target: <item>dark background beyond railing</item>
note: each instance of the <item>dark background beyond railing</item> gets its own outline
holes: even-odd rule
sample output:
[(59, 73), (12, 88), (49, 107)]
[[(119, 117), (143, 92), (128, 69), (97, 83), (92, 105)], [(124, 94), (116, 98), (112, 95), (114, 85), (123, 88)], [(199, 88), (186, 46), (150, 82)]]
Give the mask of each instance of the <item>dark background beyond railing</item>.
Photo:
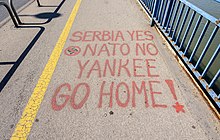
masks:
[(218, 20), (220, 17), (220, 5), (220, 0), (218, 0), (219, 1), (218, 3), (217, 1), (217, 0), (187, 0), (188, 1), (201, 9), (213, 16), (217, 18)]

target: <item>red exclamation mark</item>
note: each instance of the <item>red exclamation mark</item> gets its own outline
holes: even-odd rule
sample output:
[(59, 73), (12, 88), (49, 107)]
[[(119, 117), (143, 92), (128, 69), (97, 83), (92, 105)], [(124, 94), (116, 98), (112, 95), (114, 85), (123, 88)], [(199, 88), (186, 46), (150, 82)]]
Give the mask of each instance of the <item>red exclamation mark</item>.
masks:
[(174, 85), (172, 80), (165, 80), (165, 81), (169, 88), (173, 97), (177, 102), (176, 101), (175, 105), (172, 106), (176, 109), (177, 114), (178, 113), (180, 112), (180, 111), (184, 113), (185, 113), (184, 106), (180, 104), (179, 103), (177, 100), (177, 98), (175, 90)]

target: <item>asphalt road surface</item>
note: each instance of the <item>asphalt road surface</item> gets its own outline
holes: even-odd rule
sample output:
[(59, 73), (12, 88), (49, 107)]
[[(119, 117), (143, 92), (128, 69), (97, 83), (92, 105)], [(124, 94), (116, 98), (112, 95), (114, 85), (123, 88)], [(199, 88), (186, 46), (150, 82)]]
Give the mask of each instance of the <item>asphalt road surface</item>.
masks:
[[(220, 128), (219, 121), (203, 98), (201, 93), (187, 75), (154, 27), (150, 27), (150, 21), (136, 0), (44, 0), (42, 8), (37, 7), (35, 2), (20, 12), (22, 22), (27, 24), (15, 29), (11, 20), (0, 28), (0, 79), (7, 83), (0, 93), (0, 140), (21, 140), (25, 139), (32, 140), (62, 140), (81, 139), (114, 140), (118, 139), (171, 140), (217, 140), (220, 136)], [(52, 15), (48, 19), (30, 15)]]

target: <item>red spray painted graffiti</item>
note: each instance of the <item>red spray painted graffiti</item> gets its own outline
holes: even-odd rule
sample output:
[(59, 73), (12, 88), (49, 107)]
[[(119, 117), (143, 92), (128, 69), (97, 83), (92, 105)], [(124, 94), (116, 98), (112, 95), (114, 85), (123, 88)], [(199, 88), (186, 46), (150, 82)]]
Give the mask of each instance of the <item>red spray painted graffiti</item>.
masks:
[[(177, 101), (177, 97), (175, 92), (174, 85), (172, 80), (165, 80), (167, 84), (169, 87), (174, 99)], [(185, 112), (184, 108), (183, 110), (184, 106), (179, 104), (179, 102), (176, 102), (174, 106), (173, 104), (173, 106), (176, 110), (177, 113), (181, 112), (185, 113)]]
[[(121, 82), (100, 80), (99, 82), (101, 86), (96, 88), (98, 98), (96, 103), (98, 108), (102, 108), (106, 102), (110, 108), (115, 107), (125, 108), (129, 106), (133, 107), (137, 107), (137, 98), (142, 98), (142, 102), (145, 108), (158, 109), (174, 108), (177, 113), (185, 112), (183, 105), (179, 104), (176, 94), (173, 82), (172, 80), (159, 80), (160, 76), (157, 69), (157, 64), (156, 57), (158, 56), (159, 52), (154, 42), (153, 43), (154, 37), (150, 31), (141, 31), (139, 30), (135, 31), (75, 31), (70, 38), (70, 42), (74, 44), (64, 50), (64, 54), (68, 57), (78, 58), (79, 57), (88, 57), (91, 59), (77, 59), (76, 64), (78, 67), (78, 71), (77, 78), (86, 80), (82, 83), (74, 83), (74, 87), (67, 83), (61, 85), (56, 89), (52, 98), (52, 109), (56, 111), (62, 110), (65, 106), (69, 105), (74, 109), (81, 109), (86, 102), (88, 102), (89, 98), (94, 87), (85, 81), (95, 77), (99, 79), (107, 77), (124, 78), (124, 77), (133, 78), (138, 78), (140, 81), (119, 81)], [(157, 99), (171, 93), (172, 96), (176, 103), (171, 105), (170, 105), (162, 101)], [(160, 90), (156, 87), (162, 87), (165, 83), (169, 93)], [(120, 56), (126, 58), (116, 58), (113, 56)], [(77, 95), (83, 96), (79, 99)], [(90, 58), (94, 56), (94, 60)], [(77, 45), (79, 42), (81, 46)], [(134, 42), (132, 43), (126, 43), (128, 42)]]
[[(103, 104), (103, 100), (109, 100), (109, 105), (108, 105), (111, 109), (113, 106), (113, 101), (117, 102), (116, 103), (115, 107), (116, 106), (124, 108), (129, 106), (136, 107), (136, 95), (142, 96), (144, 97), (143, 104), (144, 102), (146, 108), (152, 107), (153, 108), (168, 108), (168, 105), (156, 102), (156, 95), (166, 94), (159, 91), (155, 91), (154, 85), (161, 84), (161, 82), (159, 81), (142, 81), (141, 84), (137, 84), (134, 80), (130, 84), (125, 82), (121, 82), (117, 84), (115, 82), (111, 82), (111, 84), (107, 84), (106, 81), (103, 81), (100, 88), (99, 95), (99, 100), (97, 104), (98, 108), (102, 108)], [(55, 92), (52, 99), (52, 108), (57, 111), (59, 111), (63, 109), (68, 103), (69, 102), (73, 109), (81, 109), (88, 99), (91, 92), (91, 88), (89, 84), (87, 83), (81, 83), (77, 84), (73, 89), (70, 84), (66, 83), (58, 87)], [(86, 93), (81, 101), (77, 104), (76, 103), (75, 99), (77, 92), (79, 92), (82, 88), (85, 89), (85, 93)], [(174, 87), (173, 86), (173, 81), (171, 80), (165, 80), (166, 84), (167, 83), (171, 90), (171, 94), (172, 94), (175, 100), (177, 100), (177, 96), (176, 96)], [(171, 106), (175, 108), (177, 113), (181, 112), (185, 113), (184, 106), (179, 104), (179, 102), (176, 102), (176, 104)], [(123, 93), (126, 100), (122, 101), (119, 96)], [(64, 101), (60, 103), (56, 102), (58, 98), (64, 98)], [(120, 88), (124, 88), (124, 92), (119, 92)], [(149, 89), (149, 92), (146, 91), (148, 85)], [(150, 106), (149, 101), (150, 99), (152, 103)], [(63, 94), (62, 91), (66, 93), (67, 94)]]
[(65, 49), (64, 53), (66, 54), (64, 55), (71, 56), (75, 56), (79, 54), (81, 50), (79, 47), (80, 46), (71, 46), (67, 48), (68, 49)]

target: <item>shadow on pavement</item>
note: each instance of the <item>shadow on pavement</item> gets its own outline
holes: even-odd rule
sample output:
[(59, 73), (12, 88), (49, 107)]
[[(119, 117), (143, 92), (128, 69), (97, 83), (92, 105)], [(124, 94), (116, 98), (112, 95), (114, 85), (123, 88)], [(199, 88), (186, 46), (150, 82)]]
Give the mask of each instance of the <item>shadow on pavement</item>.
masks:
[[(42, 13), (35, 15), (18, 15), (21, 16), (33, 16), (40, 19), (49, 19), (45, 22), (41, 23), (33, 23), (35, 22), (31, 23), (25, 23), (21, 22), (21, 25), (41, 25), (46, 24), (52, 21), (53, 18), (56, 18), (61, 16), (62, 15), (58, 13), (58, 12), (66, 0), (62, 0), (62, 2), (57, 6), (55, 7), (57, 7), (54, 12), (50, 12)], [(40, 7), (42, 7), (41, 5)], [(47, 7), (46, 5), (45, 7)]]
[[(52, 21), (53, 18), (56, 18), (62, 16), (58, 12), (64, 3), (66, 1), (64, 0), (58, 5), (60, 6), (55, 6), (53, 7), (57, 7), (54, 12), (40, 13), (42, 14), (33, 15), (37, 18), (43, 19), (47, 19), (47, 21), (43, 23), (22, 23), (22, 25), (33, 25), (31, 26), (18, 26), (18, 28), (26, 28), (39, 29), (39, 31), (35, 36), (32, 41), (31, 41), (23, 52), (19, 57), (16, 62), (0, 62), (0, 65), (13, 65), (1, 81), (0, 84), (0, 92), (2, 91), (8, 82), (15, 72), (27, 55), (32, 48), (38, 40), (45, 30), (45, 28), (41, 26), (35, 26), (37, 25), (41, 25), (46, 24)], [(42, 6), (42, 5), (39, 7), (51, 7), (49, 6)], [(31, 16), (32, 15), (28, 15), (26, 16)], [(25, 16), (27, 15), (23, 15)]]
[(16, 63), (17, 62), (0, 62), (0, 65), (12, 65)]
[(36, 28), (40, 29), (39, 31), (27, 47), (20, 56), (17, 60), (16, 62), (0, 62), (0, 65), (6, 65), (12, 63), (13, 65), (6, 75), (4, 77), (0, 83), (0, 92), (1, 92), (10, 79), (17, 69), (22, 62), (25, 58), (29, 52), (35, 44), (45, 30), (45, 28), (44, 27), (36, 26), (21, 26), (18, 28)]
[(44, 12), (46, 13), (42, 13), (35, 15), (19, 15), (22, 16), (32, 16), (36, 18), (43, 19), (47, 19), (60, 17), (62, 15), (58, 13)]

